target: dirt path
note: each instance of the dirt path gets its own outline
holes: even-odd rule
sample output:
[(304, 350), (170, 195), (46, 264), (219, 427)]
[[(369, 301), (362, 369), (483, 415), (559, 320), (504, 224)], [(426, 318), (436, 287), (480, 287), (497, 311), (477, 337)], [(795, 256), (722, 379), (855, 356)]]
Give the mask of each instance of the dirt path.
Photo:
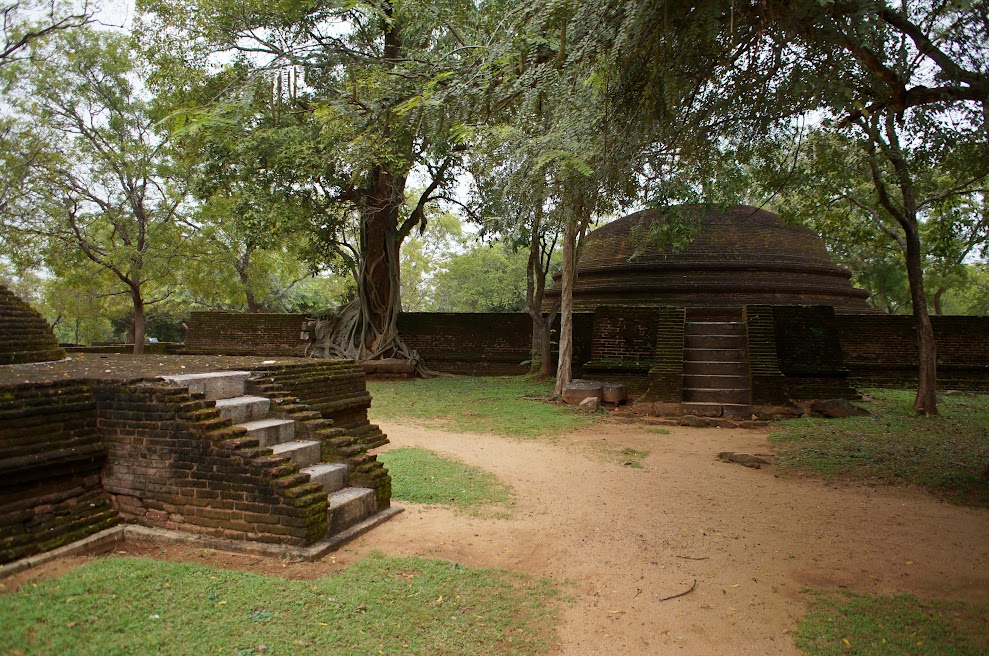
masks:
[[(674, 428), (665, 437), (631, 425), (600, 425), (556, 442), (520, 442), (491, 436), (455, 434), (390, 424), (382, 425), (394, 446), (424, 446), (491, 470), (514, 488), (517, 507), (512, 520), (468, 518), (440, 508), (406, 505), (407, 511), (337, 555), (343, 563), (377, 549), (391, 555), (416, 555), (454, 560), (467, 565), (503, 567), (572, 582), (573, 603), (563, 607), (560, 654), (660, 654), (674, 649), (682, 654), (797, 654), (789, 633), (804, 610), (800, 590), (806, 587), (842, 587), (870, 593), (910, 592), (922, 596), (989, 602), (989, 512), (952, 507), (913, 491), (861, 488), (832, 489), (818, 481), (775, 478), (771, 468), (754, 470), (716, 460), (718, 451), (768, 452), (765, 434), (740, 430)], [(641, 470), (600, 459), (597, 444), (650, 450)], [(679, 598), (663, 600), (693, 587), (693, 591)]]
[[(515, 512), (510, 519), (487, 519), (458, 515), (445, 509), (404, 504), (406, 512), (319, 563), (295, 563), (172, 546), (127, 545), (124, 551), (155, 557), (203, 562), (217, 566), (303, 578), (325, 575), (373, 551), (447, 559), (468, 565), (501, 567), (566, 581), (571, 602), (562, 603), (559, 655), (688, 654), (798, 654), (789, 634), (804, 611), (802, 589), (844, 587), (855, 591), (886, 594), (908, 592), (921, 596), (989, 603), (989, 511), (952, 507), (910, 490), (829, 487), (816, 480), (775, 478), (772, 467), (754, 470), (716, 460), (718, 451), (768, 452), (765, 435), (754, 431), (670, 427), (670, 435), (659, 435), (637, 425), (601, 424), (552, 442), (525, 442), (483, 435), (455, 434), (388, 423), (382, 425), (395, 447), (423, 446), (493, 471), (515, 490)], [(601, 458), (602, 447), (650, 450), (641, 470)], [(31, 576), (52, 576), (85, 560), (70, 558), (6, 583), (17, 586)]]

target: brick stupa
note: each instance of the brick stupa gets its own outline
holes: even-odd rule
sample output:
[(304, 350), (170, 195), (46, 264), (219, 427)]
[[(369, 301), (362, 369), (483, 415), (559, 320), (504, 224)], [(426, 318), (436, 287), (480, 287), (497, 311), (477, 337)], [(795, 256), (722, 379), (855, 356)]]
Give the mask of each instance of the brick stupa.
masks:
[(6, 287), (0, 283), (0, 365), (5, 365), (59, 360), (66, 357), (65, 352), (60, 348), (49, 324), (41, 315)]
[[(745, 204), (727, 209), (695, 205), (676, 208), (686, 225), (692, 226), (697, 236), (685, 248), (676, 252), (659, 248), (649, 239), (650, 227), (662, 220), (657, 210), (644, 210), (609, 223), (587, 235), (580, 255), (573, 297), (575, 311), (593, 311), (595, 307), (609, 305), (697, 307), (740, 307), (748, 305), (832, 305), (838, 313), (876, 313), (866, 302), (868, 292), (852, 287), (849, 271), (833, 262), (822, 240), (808, 228), (784, 224), (777, 215)], [(553, 286), (547, 290), (547, 308), (559, 298), (560, 288), (558, 273)]]

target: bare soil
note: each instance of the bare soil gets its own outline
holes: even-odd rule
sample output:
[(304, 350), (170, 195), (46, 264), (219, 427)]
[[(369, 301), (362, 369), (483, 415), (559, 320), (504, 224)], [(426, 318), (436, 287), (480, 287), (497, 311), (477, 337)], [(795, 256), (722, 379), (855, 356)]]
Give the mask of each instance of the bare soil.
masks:
[[(600, 424), (554, 441), (522, 441), (485, 435), (456, 434), (389, 423), (382, 426), (395, 447), (422, 446), (490, 470), (514, 488), (514, 513), (508, 518), (472, 517), (443, 508), (403, 504), (407, 511), (319, 563), (297, 563), (171, 546), (128, 544), (124, 552), (302, 578), (325, 576), (375, 550), (398, 556), (412, 555), (453, 560), (467, 565), (507, 568), (562, 581), (567, 598), (561, 602), (558, 654), (798, 654), (790, 633), (805, 610), (803, 589), (842, 588), (869, 594), (913, 593), (918, 596), (989, 603), (989, 510), (954, 507), (915, 490), (860, 487), (832, 487), (812, 478), (778, 478), (771, 466), (756, 470), (717, 460), (719, 451), (770, 454), (765, 432), (671, 427), (669, 435), (659, 435), (638, 424)], [(3, 582), (9, 590), (33, 577), (55, 575), (86, 560), (76, 557)], [(625, 447), (651, 451), (639, 470), (605, 454)]]

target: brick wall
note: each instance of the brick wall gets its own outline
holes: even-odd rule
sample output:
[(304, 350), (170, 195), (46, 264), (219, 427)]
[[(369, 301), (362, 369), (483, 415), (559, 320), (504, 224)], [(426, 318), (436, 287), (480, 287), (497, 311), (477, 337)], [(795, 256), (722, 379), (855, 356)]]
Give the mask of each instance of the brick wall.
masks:
[(406, 344), (417, 351), (428, 367), (449, 373), (468, 374), (520, 374), (528, 371), (528, 365), (522, 363), (530, 360), (532, 320), (526, 313), (401, 313), (398, 319), (398, 330)]
[(107, 456), (97, 429), (97, 409), (95, 399), (88, 386), (83, 383), (71, 381), (40, 385), (29, 384), (0, 388), (0, 563), (49, 550), (80, 539), (118, 523), (119, 519), (100, 483), (100, 472)]
[(655, 354), (656, 337), (659, 320), (658, 308), (615, 306), (599, 306), (594, 314), (592, 345), (592, 360), (627, 360), (652, 362)]
[[(399, 333), (410, 347), (417, 351), (428, 367), (444, 372), (471, 375), (505, 375), (526, 373), (531, 355), (532, 320), (527, 313), (402, 313), (398, 320)], [(595, 315), (591, 313), (576, 313), (573, 319), (573, 364), (575, 377), (581, 375), (582, 365), (591, 359)], [(550, 338), (555, 342), (559, 334), (559, 314)]]
[(114, 504), (125, 521), (223, 538), (305, 546), (325, 536), (327, 498), (320, 485), (312, 482), (285, 458), (271, 455), (271, 450), (259, 448), (257, 440), (246, 438), (244, 430), (222, 419), (211, 402), (193, 399), (184, 388), (157, 383), (104, 385), (94, 388), (99, 414), (99, 429), (107, 445), (108, 460), (103, 477), (104, 488), (113, 495)]
[(199, 353), (226, 355), (271, 355), (304, 356), (306, 342), (300, 339), (301, 327), (305, 316), (297, 314), (213, 312), (192, 312), (189, 321), (185, 345), (179, 352), (192, 354)]
[[(855, 384), (866, 386), (916, 386), (918, 361), (916, 337), (912, 316), (869, 316), (848, 315), (837, 318), (845, 364), (849, 369)], [(962, 389), (976, 391), (989, 391), (989, 317), (931, 317), (937, 346), (939, 388), (944, 389)]]

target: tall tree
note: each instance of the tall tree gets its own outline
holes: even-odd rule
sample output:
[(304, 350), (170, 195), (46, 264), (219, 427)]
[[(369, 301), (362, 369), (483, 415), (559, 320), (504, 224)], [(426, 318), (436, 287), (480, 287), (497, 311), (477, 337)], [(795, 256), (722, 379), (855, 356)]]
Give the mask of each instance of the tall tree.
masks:
[[(171, 161), (169, 137), (160, 130), (165, 118), (145, 94), (137, 76), (140, 68), (127, 38), (110, 32), (80, 29), (64, 33), (51, 43), (52, 50), (24, 64), (14, 102), (18, 111), (31, 122), (32, 143), (45, 145), (32, 153), (23, 192), (11, 206), (2, 227), (8, 246), (31, 244), (51, 264), (74, 252), (87, 262), (94, 274), (106, 274), (113, 282), (111, 293), (127, 296), (133, 309), (132, 332), (135, 353), (143, 352), (146, 308), (162, 299), (191, 231), (181, 220), (187, 182)], [(160, 295), (148, 296), (155, 289)]]
[[(474, 39), (484, 31), (487, 6), (456, 2), (332, 2), (309, 5), (275, 5), (257, 1), (234, 5), (212, 0), (182, 2), (147, 2), (142, 6), (154, 12), (149, 34), (162, 34), (160, 52), (169, 56), (185, 53), (189, 64), (199, 52), (221, 50), (250, 53), (256, 73), (298, 71), (304, 76), (306, 93), (294, 99), (292, 111), (311, 113), (325, 145), (320, 179), (326, 211), (320, 237), (334, 248), (344, 242), (338, 237), (356, 223), (356, 269), (357, 299), (324, 324), (322, 347), (327, 355), (363, 360), (392, 357), (417, 359), (398, 336), (396, 322), (400, 304), (399, 251), (403, 240), (426, 224), (426, 206), (439, 198), (455, 179), (465, 145), (463, 125), (478, 109), (467, 97), (438, 103), (433, 97), (472, 56)], [(423, 177), (422, 191), (404, 214), (407, 181), (412, 174)]]

